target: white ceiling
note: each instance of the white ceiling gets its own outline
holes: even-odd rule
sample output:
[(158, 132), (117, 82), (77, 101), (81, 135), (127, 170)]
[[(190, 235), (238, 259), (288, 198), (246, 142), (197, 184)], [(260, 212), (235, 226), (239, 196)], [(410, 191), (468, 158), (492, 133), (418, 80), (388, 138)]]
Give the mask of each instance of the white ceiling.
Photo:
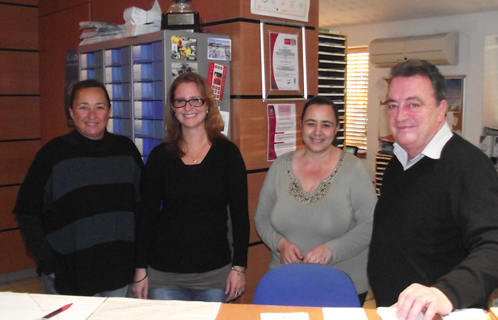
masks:
[(338, 30), (342, 26), (360, 25), (373, 23), (397, 21), (403, 20), (444, 16), (491, 11), (498, 10), (498, 0), (319, 0), (319, 27), (324, 28)]

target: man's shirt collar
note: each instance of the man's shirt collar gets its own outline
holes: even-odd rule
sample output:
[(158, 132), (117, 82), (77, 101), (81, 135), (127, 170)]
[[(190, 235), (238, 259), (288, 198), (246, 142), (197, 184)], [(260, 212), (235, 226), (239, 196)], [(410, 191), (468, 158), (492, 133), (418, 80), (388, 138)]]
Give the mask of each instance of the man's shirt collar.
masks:
[(432, 159), (439, 159), (441, 155), (442, 150), (446, 143), (450, 140), (453, 135), (446, 121), (442, 127), (431, 140), (419, 155), (408, 161), (408, 154), (400, 145), (395, 142), (393, 152), (400, 162), (405, 170), (406, 170), (415, 164), (421, 159), (426, 156)]

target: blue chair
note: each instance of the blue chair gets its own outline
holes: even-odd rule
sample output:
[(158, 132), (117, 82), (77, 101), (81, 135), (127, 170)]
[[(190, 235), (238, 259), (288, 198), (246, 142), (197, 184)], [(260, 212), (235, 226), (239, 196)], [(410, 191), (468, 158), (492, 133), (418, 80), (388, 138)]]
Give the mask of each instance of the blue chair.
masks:
[(353, 282), (346, 273), (334, 267), (327, 265), (303, 263), (299, 264), (293, 264), (283, 265), (270, 270), (262, 277), (257, 286), (253, 300), (253, 304), (264, 305), (300, 306), (319, 307), (361, 307)]

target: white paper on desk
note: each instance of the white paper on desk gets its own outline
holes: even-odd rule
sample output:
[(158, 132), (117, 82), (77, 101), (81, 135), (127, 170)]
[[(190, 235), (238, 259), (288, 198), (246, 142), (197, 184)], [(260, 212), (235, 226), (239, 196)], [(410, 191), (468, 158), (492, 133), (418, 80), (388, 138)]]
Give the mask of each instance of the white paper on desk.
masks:
[(444, 320), (485, 320), (487, 319), (484, 310), (480, 309), (472, 308), (468, 308), (470, 309), (461, 309), (455, 310), (448, 315), (441, 318)]
[[(444, 320), (486, 320), (486, 315), (482, 309), (468, 308), (470, 309), (461, 309), (455, 310), (448, 315), (441, 318)], [(397, 308), (383, 307), (378, 307), (377, 311), (382, 320), (396, 320), (398, 319), (396, 315)], [(417, 318), (417, 320), (423, 320), (423, 314), (421, 313)]]
[(324, 320), (366, 320), (368, 319), (365, 312), (362, 308), (322, 308)]
[(0, 314), (2, 320), (28, 320), (39, 319), (45, 315), (67, 304), (72, 303), (71, 307), (57, 316), (57, 320), (86, 320), (105, 300), (104, 298), (56, 295), (50, 295), (22, 293), (0, 292)]
[(162, 320), (166, 319), (171, 320), (215, 320), (219, 310), (221, 303), (207, 302), (174, 301), (156, 300), (148, 300), (129, 298), (108, 298), (106, 301), (88, 320), (140, 320), (144, 319), (149, 320)]
[[(378, 307), (377, 310), (377, 312), (382, 319), (383, 320), (398, 320), (398, 318), (396, 314), (397, 310), (397, 308), (393, 307)], [(423, 315), (424, 314), (420, 313), (416, 320), (423, 320)]]
[(307, 313), (303, 312), (299, 312), (295, 313), (262, 313), (260, 314), (261, 320), (309, 320), (309, 316)]

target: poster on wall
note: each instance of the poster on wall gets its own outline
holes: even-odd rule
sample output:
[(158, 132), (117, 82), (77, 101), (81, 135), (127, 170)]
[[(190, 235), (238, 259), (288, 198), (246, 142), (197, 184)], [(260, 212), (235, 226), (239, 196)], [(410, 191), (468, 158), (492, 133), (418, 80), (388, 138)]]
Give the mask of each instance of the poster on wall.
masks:
[(308, 22), (308, 18), (310, 5), (310, 0), (289, 0), (285, 1), (263, 0), (251, 0), (251, 13), (254, 14), (267, 16), (288, 19), (301, 21)]
[(447, 109), (446, 116), (446, 120), (450, 127), (453, 132), (462, 136), (463, 129), (464, 111), (464, 82), (465, 76), (445, 76), (446, 90)]
[(268, 141), (267, 160), (272, 161), (283, 154), (296, 149), (296, 104), (267, 104), (268, 132)]
[(297, 35), (272, 32), (270, 32), (270, 90), (299, 90), (299, 72), (298, 49), (298, 40)]

